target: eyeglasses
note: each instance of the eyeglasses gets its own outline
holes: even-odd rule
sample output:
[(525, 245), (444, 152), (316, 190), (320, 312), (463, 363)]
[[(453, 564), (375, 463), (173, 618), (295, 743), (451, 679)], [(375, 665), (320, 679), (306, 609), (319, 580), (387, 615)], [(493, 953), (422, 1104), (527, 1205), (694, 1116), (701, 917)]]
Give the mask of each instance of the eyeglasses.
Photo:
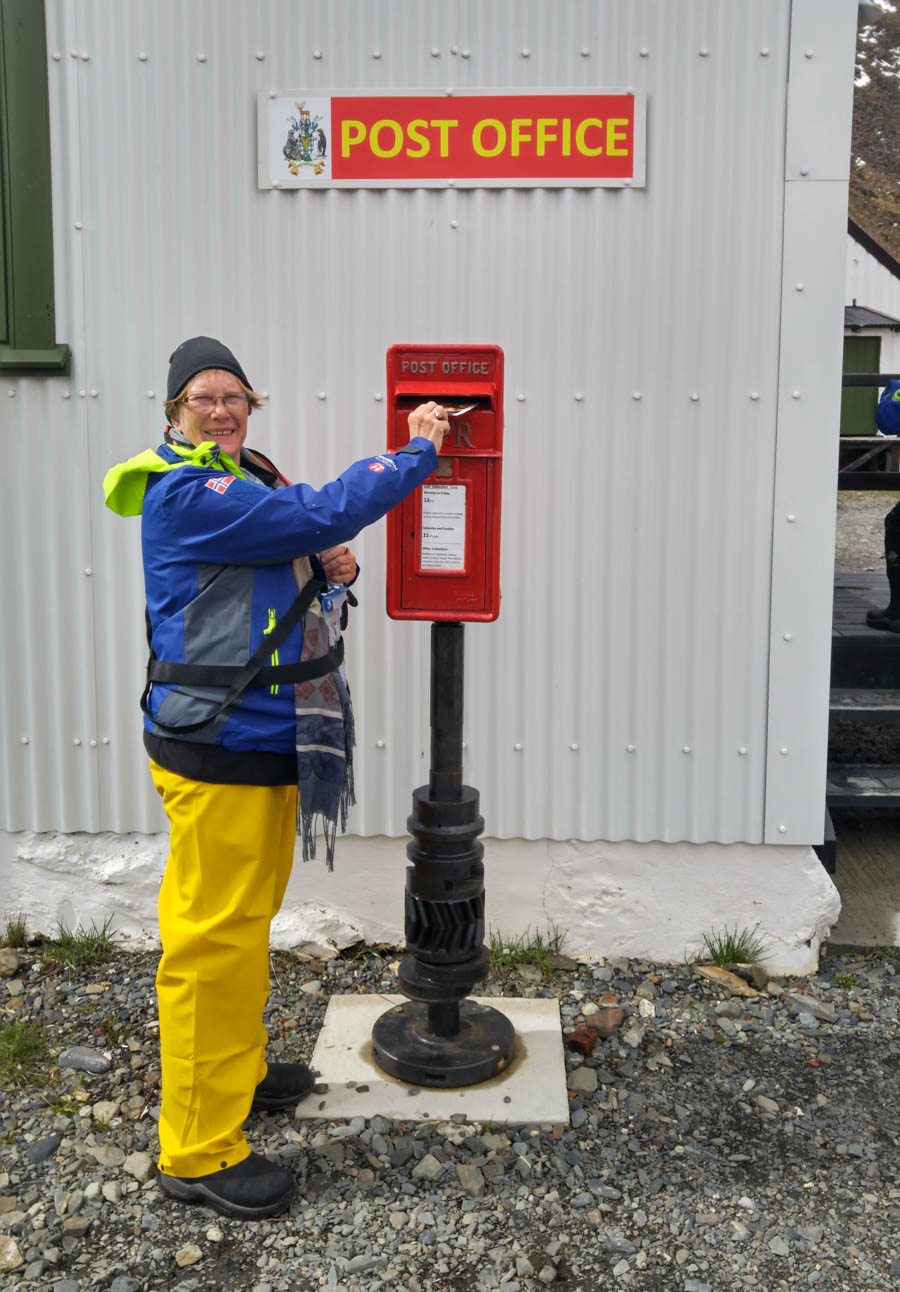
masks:
[(248, 397), (245, 393), (230, 393), (222, 397), (216, 397), (209, 395), (201, 394), (186, 396), (182, 401), (199, 413), (211, 413), (220, 401), (229, 412), (237, 412), (244, 404), (249, 402)]

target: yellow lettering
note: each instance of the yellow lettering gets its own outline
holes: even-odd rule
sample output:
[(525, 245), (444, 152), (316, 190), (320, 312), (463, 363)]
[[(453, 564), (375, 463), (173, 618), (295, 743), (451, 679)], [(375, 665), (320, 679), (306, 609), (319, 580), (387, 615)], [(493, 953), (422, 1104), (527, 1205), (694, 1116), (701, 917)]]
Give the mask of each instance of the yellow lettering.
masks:
[(449, 152), (449, 129), (457, 127), (459, 123), (458, 120), (432, 120), (430, 124), (432, 128), (437, 128), (440, 133), (440, 144), (439, 151), (441, 157), (447, 157)]
[(562, 155), (566, 157), (571, 156), (571, 119), (565, 118), (562, 123)]
[(364, 140), (366, 133), (365, 125), (358, 120), (346, 119), (341, 122), (341, 156), (345, 158), (349, 156), (350, 148), (357, 145)]
[(407, 156), (414, 158), (420, 158), (426, 156), (430, 150), (430, 142), (427, 137), (421, 133), (421, 128), (426, 128), (428, 124), (424, 119), (414, 119), (407, 124), (407, 131), (410, 141), (419, 146), (418, 150), (408, 147), (405, 151)]
[(557, 125), (557, 118), (539, 118), (537, 121), (537, 156), (544, 156), (546, 152), (546, 143), (557, 141), (557, 135), (549, 131), (548, 127)]
[(623, 156), (628, 154), (628, 146), (621, 148), (616, 146), (620, 141), (624, 141), (627, 137), (626, 130), (620, 130), (615, 127), (627, 127), (628, 119), (607, 119), (607, 136), (606, 150), (608, 156)]
[(580, 121), (576, 129), (576, 148), (584, 156), (598, 156), (604, 151), (601, 145), (593, 149), (587, 145), (585, 136), (588, 129), (592, 127), (602, 130), (603, 122), (596, 118), (587, 118)]
[(511, 156), (520, 156), (520, 144), (524, 142), (529, 142), (532, 138), (531, 134), (523, 132), (522, 126), (531, 126), (532, 122), (532, 118), (513, 118), (511, 122)]
[[(485, 157), (495, 157), (505, 149), (507, 137), (506, 130), (501, 121), (494, 119), (483, 119), (476, 123), (473, 129), (472, 140), (473, 148), (478, 155)], [(488, 128), (493, 129), (496, 133), (496, 144), (491, 148), (486, 147), (483, 142), (483, 131)]]
[[(391, 119), (382, 119), (373, 124), (370, 131), (370, 146), (373, 154), (378, 157), (389, 158), (396, 156), (399, 152), (403, 144), (403, 132), (398, 122)], [(387, 149), (381, 147), (380, 140), (381, 132), (386, 129), (393, 133), (394, 143)]]

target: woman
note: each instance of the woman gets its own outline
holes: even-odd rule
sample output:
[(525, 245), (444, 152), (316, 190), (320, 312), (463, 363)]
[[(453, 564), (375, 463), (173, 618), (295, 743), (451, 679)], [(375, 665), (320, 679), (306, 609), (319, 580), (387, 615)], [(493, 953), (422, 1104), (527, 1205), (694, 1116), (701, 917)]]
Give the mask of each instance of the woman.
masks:
[(287, 1207), (295, 1190), (291, 1174), (250, 1150), (241, 1128), (250, 1110), (289, 1107), (312, 1090), (311, 1076), (305, 1064), (266, 1064), (262, 1013), (268, 993), (268, 939), (290, 873), (298, 821), (303, 827), (304, 856), (314, 854), (315, 822), (323, 824), (330, 864), (337, 820), (352, 799), (352, 716), (342, 664), (341, 607), (358, 569), (346, 542), (405, 498), (432, 473), (449, 423), (433, 400), (411, 412), (409, 446), (357, 462), (323, 490), (288, 483), (265, 457), (244, 447), (249, 417), (261, 402), (231, 350), (210, 337), (194, 337), (177, 348), (169, 361), (165, 443), (111, 469), (104, 482), (107, 505), (121, 515), (142, 514), (142, 544), (151, 658), (142, 706), (152, 776), (170, 823), (170, 853), (158, 901), (162, 953), (157, 979), (162, 1069), (159, 1184), (169, 1196), (245, 1219), (273, 1215)]

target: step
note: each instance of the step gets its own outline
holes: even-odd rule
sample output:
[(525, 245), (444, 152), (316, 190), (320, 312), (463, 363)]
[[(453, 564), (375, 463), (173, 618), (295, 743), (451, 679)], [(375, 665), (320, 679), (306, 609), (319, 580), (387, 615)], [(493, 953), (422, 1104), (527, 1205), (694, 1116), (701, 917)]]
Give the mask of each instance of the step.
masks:
[(883, 807), (900, 807), (900, 765), (876, 764), (841, 764), (831, 763), (828, 767), (826, 785), (826, 802), (829, 809), (840, 807), (864, 807), (868, 805)]
[(830, 692), (829, 710), (832, 717), (841, 718), (852, 718), (860, 720), (888, 724), (900, 723), (900, 689), (878, 689), (833, 687)]

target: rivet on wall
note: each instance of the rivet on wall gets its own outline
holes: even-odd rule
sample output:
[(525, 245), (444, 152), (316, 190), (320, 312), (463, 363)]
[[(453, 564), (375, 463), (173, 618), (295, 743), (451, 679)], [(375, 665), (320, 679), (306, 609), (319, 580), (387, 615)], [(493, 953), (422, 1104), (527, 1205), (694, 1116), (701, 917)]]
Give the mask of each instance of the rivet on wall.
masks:
[(318, 391), (317, 397), (320, 401), (324, 401), (327, 397), (327, 393), (324, 391)]
[(700, 398), (699, 393), (693, 392), (690, 396), (691, 402), (698, 402)]
[(639, 51), (639, 56), (646, 59), (649, 55), (649, 49), (645, 47), (641, 47)]
[(582, 57), (589, 57), (591, 52), (588, 47), (583, 47), (580, 52)]
[(376, 402), (381, 402), (383, 398), (382, 392), (375, 392), (373, 397)]
[(269, 391), (260, 391), (260, 398), (266, 400), (269, 398)]
[(96, 739), (91, 739), (89, 742), (89, 748), (97, 748), (98, 743)]
[(781, 746), (779, 751), (782, 756), (787, 756), (789, 753), (789, 748), (786, 746)]
[(748, 748), (745, 746), (740, 746), (737, 751), (741, 757), (746, 757), (748, 753)]
[(458, 220), (454, 219), (449, 222), (449, 227), (454, 230), (458, 228), (459, 224)]
[(631, 396), (634, 401), (640, 401), (642, 397), (641, 392), (637, 391), (633, 391)]
[(459, 50), (458, 45), (451, 45), (450, 50), (450, 54), (454, 55), (458, 54)]
[(770, 51), (769, 48), (764, 46), (760, 50), (760, 57), (768, 57)]
[(61, 59), (61, 53), (55, 50), (52, 56), (55, 62), (59, 62)]
[(74, 227), (77, 231), (81, 231), (83, 228), (83, 222), (79, 220), (74, 223)]
[(439, 58), (441, 53), (440, 48), (434, 47), (431, 50), (431, 56), (434, 58)]
[(805, 285), (803, 282), (799, 282), (795, 284), (795, 289), (797, 292), (801, 292), (805, 289)]
[(461, 52), (461, 57), (464, 59), (469, 59), (471, 56), (471, 51), (465, 47)]
[(372, 52), (372, 58), (379, 61), (382, 57), (382, 51), (379, 49), (374, 49)]
[(20, 739), (20, 743), (24, 746), (29, 744), (29, 736), (22, 736)]
[(801, 176), (808, 176), (810, 168), (804, 165), (799, 168), (799, 172)]
[(798, 390), (794, 390), (792, 393), (792, 398), (798, 401), (801, 397), (801, 392)]
[(794, 523), (796, 520), (796, 515), (793, 513), (789, 513), (786, 518), (789, 523)]
[(313, 58), (317, 60), (321, 60), (323, 56), (323, 53), (321, 49), (317, 49), (313, 51)]
[(85, 577), (89, 577), (92, 576), (92, 568), (87, 566), (84, 570)]
[(80, 738), (74, 738), (72, 742), (73, 746), (77, 747), (81, 746), (82, 742)]
[(804, 56), (806, 59), (811, 60), (814, 56), (814, 50), (806, 50)]
[(140, 51), (138, 54), (139, 61), (144, 62), (148, 62), (148, 54), (144, 51)]
[(14, 398), (16, 394), (15, 388), (9, 388), (7, 393), (10, 398)]
[(513, 747), (516, 752), (520, 752), (524, 749), (522, 743), (516, 742)]
[(197, 61), (201, 63), (206, 63), (207, 59), (207, 55), (201, 52), (197, 54)]
[(61, 397), (65, 400), (71, 400), (71, 391), (64, 391)]
[(85, 62), (89, 61), (90, 57), (89, 53), (86, 51), (82, 51), (80, 55), (80, 59)]
[(85, 398), (87, 393), (85, 389), (81, 389), (77, 392), (80, 398)]
[(255, 55), (256, 61), (264, 61), (265, 57), (265, 51), (258, 50)]
[(72, 49), (70, 52), (70, 57), (76, 60), (79, 56), (79, 51)]
[(531, 51), (527, 48), (523, 48), (521, 51), (521, 57), (526, 59), (530, 57)]
[(377, 748), (381, 750), (385, 749), (385, 741), (382, 739), (378, 739), (375, 743)]
[(584, 398), (583, 392), (577, 390), (574, 394), (574, 398), (576, 402), (583, 402)]
[(569, 747), (572, 752), (578, 752), (581, 746), (576, 742), (572, 742)]
[(787, 832), (787, 826), (784, 824), (780, 824), (778, 828), (779, 833), (783, 834)]
[(270, 90), (268, 96), (271, 100), (277, 98), (277, 91), (273, 90)]
[(792, 635), (789, 631), (783, 634), (783, 640), (786, 642), (790, 642), (792, 639)]
[(155, 399), (155, 392), (152, 390), (146, 390), (146, 397), (149, 399)]
[(758, 391), (751, 391), (749, 397), (753, 401), (757, 401), (760, 399), (760, 395)]
[(526, 402), (526, 396), (524, 392), (519, 392), (516, 396), (517, 402)]
[(704, 58), (708, 57), (710, 52), (707, 47), (701, 47), (699, 50), (700, 57)]
[(627, 744), (626, 747), (626, 752), (633, 753), (637, 750), (634, 744)]
[(464, 740), (463, 739), (462, 746), (462, 747), (464, 751), (468, 749), (468, 742)]
[(691, 753), (691, 747), (688, 745), (684, 745), (682, 748), (682, 753), (688, 755)]
[(102, 745), (106, 746), (110, 744), (110, 737), (103, 737), (101, 740)]
[(97, 389), (90, 389), (90, 396), (93, 398), (97, 398), (99, 393)]

